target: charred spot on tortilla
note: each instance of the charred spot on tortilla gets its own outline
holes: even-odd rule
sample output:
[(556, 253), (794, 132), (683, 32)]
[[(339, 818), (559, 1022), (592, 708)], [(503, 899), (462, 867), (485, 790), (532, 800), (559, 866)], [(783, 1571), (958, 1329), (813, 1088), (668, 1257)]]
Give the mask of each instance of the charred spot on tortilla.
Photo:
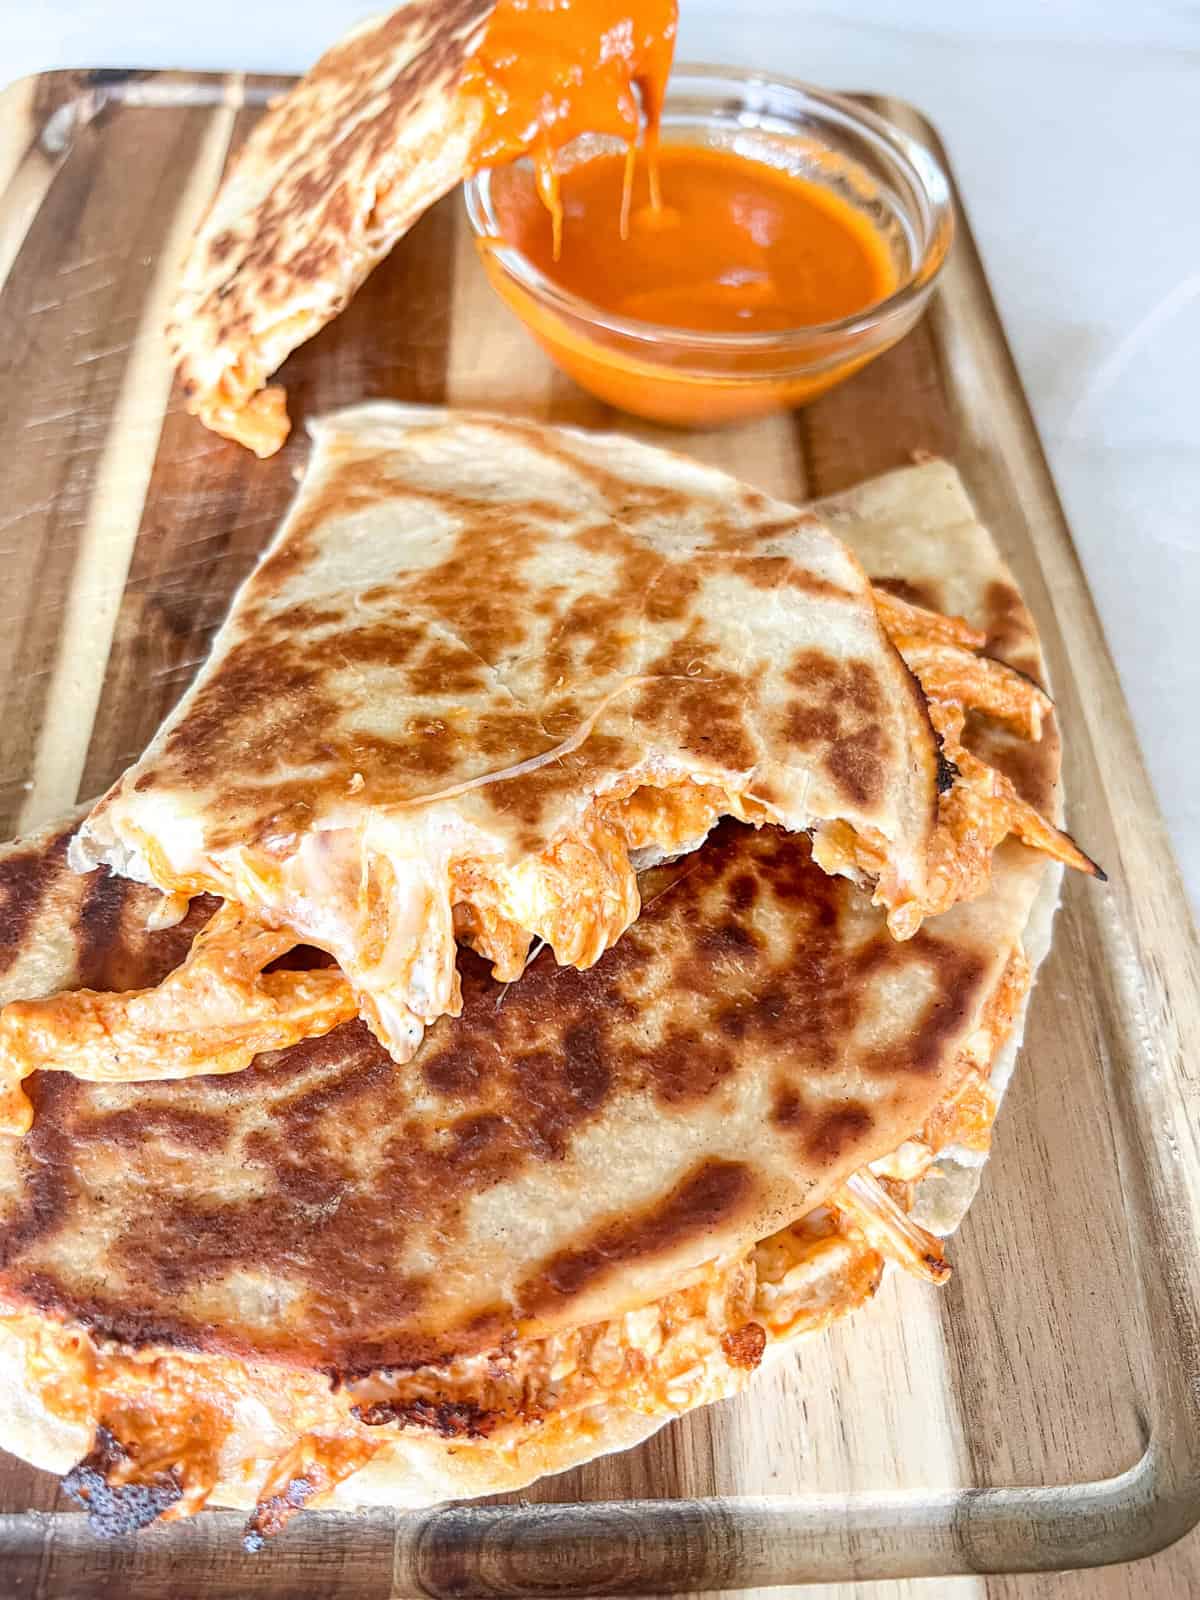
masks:
[(732, 1366), (742, 1369), (753, 1370), (759, 1365), (766, 1348), (767, 1341), (765, 1329), (757, 1323), (750, 1322), (723, 1335), (721, 1341), (722, 1350)]
[(155, 1521), (183, 1497), (178, 1473), (173, 1469), (154, 1472), (149, 1479), (113, 1483), (111, 1476), (115, 1468), (128, 1463), (129, 1453), (108, 1428), (102, 1425), (97, 1428), (93, 1450), (62, 1479), (62, 1490), (84, 1508), (92, 1532), (103, 1538), (116, 1538), (135, 1533)]
[(956, 780), (960, 775), (959, 770), (944, 754), (942, 742), (939, 737), (937, 759), (938, 763), (936, 784), (939, 795), (948, 793)]
[(494, 1414), (490, 1414), (475, 1402), (429, 1399), (421, 1398), (404, 1401), (387, 1400), (351, 1408), (353, 1414), (366, 1425), (372, 1427), (391, 1425), (429, 1429), (446, 1439), (479, 1439), (488, 1437), (503, 1418)]
[(57, 876), (64, 861), (72, 829), (65, 829), (48, 841), (44, 849), (20, 850), (7, 861), (0, 903), (0, 978), (14, 965), (22, 949), (28, 928), (37, 915), (44, 890)]

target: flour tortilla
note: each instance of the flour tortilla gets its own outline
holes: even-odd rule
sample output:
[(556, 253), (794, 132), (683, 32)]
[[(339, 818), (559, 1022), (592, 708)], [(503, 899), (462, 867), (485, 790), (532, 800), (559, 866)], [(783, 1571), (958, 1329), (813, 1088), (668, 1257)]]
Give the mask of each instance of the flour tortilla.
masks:
[(248, 445), (263, 457), (277, 451), (288, 430), (282, 389), (263, 389), (287, 355), (340, 312), (373, 268), (431, 204), (464, 178), (481, 117), (479, 106), (456, 93), (462, 70), (483, 36), (495, 0), (411, 0), (386, 15), (363, 23), (331, 50), (258, 122), (230, 169), (187, 256), (168, 334), (189, 408), (209, 427)]
[[(938, 754), (923, 694), (883, 632), (864, 570), (820, 520), (684, 457), (626, 439), (425, 407), (375, 403), (338, 414), (318, 425), (310, 467), (289, 516), (237, 597), (205, 667), (144, 755), (94, 810), (71, 849), (78, 869), (104, 864), (162, 888), (204, 888), (331, 954), (356, 989), (362, 1014), (398, 1063), (410, 1058), (426, 1025), (457, 1007), (453, 908), (502, 917), (504, 931), (490, 949), (503, 978), (519, 973), (531, 937), (548, 941), (560, 961), (584, 967), (618, 938), (638, 909), (631, 863), (692, 850), (721, 811), (803, 830), (837, 818), (881, 837), (900, 880), (921, 894), (936, 811)], [(593, 828), (600, 804), (684, 796), (685, 809), (627, 843)], [(697, 817), (690, 808), (698, 789), (719, 793), (713, 809)]]
[[(215, 1499), (245, 1505), (256, 1487), (242, 1469), (250, 1438), (277, 1414), (278, 1375), (337, 1370), (352, 1384), (367, 1370), (432, 1360), (431, 1372), (469, 1371), (504, 1334), (482, 1314), (502, 1301), (519, 1344), (613, 1318), (630, 1330), (651, 1303), (825, 1202), (848, 1174), (914, 1135), (971, 1061), (995, 1062), (999, 1042), (978, 1036), (988, 999), (1021, 938), (1042, 945), (1051, 864), (1011, 840), (999, 851), (991, 894), (952, 911), (906, 946), (892, 941), (858, 889), (813, 870), (804, 840), (727, 823), (698, 855), (651, 872), (636, 929), (587, 974), (540, 965), (508, 991), (475, 973), (464, 1019), (436, 1026), (404, 1081), (358, 1022), (232, 1079), (111, 1088), (46, 1074), (30, 1082), (39, 1108), (33, 1135), (0, 1151), (1, 1287), (13, 1313), (0, 1344), (19, 1365), (37, 1327), (83, 1325), (94, 1338), (179, 1361), (248, 1362), (253, 1394), (226, 1445)], [(63, 867), (67, 827), (11, 850), (0, 866), (0, 922), (10, 965), (0, 993), (145, 981), (177, 961), (205, 908), (193, 907), (190, 925), (148, 934), (149, 892), (105, 872), (83, 881)], [(823, 506), (878, 580), (941, 588), (926, 597), (992, 629), (998, 652), (1035, 669), (1041, 662), (1029, 617), (949, 467), (930, 462)], [(335, 1503), (417, 1504), (510, 1488), (641, 1438), (675, 1411), (740, 1387), (749, 1374), (717, 1344), (701, 1384), (682, 1401), (639, 1413), (612, 1397), (583, 1426), (553, 1415), (504, 1439), (444, 1438), (431, 1425), (383, 1428), (380, 1454), (336, 1490)], [(1057, 736), (1020, 751), (1004, 734), (979, 722), (970, 739), (1051, 814), (1059, 811)], [(35, 1396), (11, 1394), (0, 1436), (30, 1458), (57, 1468), (81, 1443)], [(388, 1128), (426, 1163), (385, 1158), (379, 1132)], [(835, 1272), (824, 1291), (842, 1309), (856, 1302)], [(698, 1171), (718, 1178), (679, 1201)]]

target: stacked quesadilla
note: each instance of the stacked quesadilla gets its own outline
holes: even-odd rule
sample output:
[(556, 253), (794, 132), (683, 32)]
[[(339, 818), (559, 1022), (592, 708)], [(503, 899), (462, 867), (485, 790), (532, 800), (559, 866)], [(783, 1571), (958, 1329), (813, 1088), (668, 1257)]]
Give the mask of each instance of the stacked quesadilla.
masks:
[[(970, 707), (1036, 740), (1050, 702), (1028, 678), (978, 653), (984, 634), (872, 586), (857, 559), (823, 522), (694, 462), (629, 440), (421, 407), (371, 404), (319, 424), (312, 462), (289, 516), (236, 598), (208, 662), (143, 757), (94, 808), (69, 846), (77, 871), (104, 866), (163, 891), (167, 920), (200, 893), (221, 900), (182, 964), (155, 988), (114, 996), (85, 990), (10, 1003), (0, 1015), (0, 1125), (23, 1132), (32, 1114), (19, 1083), (39, 1067), (107, 1081), (240, 1071), (262, 1053), (325, 1034), (357, 1014), (400, 1066), (413, 1056), (427, 1027), (462, 1008), (458, 942), (484, 956), (501, 983), (519, 978), (536, 940), (564, 964), (587, 969), (639, 914), (638, 871), (697, 849), (721, 816), (811, 834), (815, 864), (866, 887), (897, 938), (988, 886), (993, 849), (1011, 832), (1089, 871), (1093, 864), (961, 741)], [(337, 970), (279, 972), (275, 963), (298, 944), (325, 951)]]
[[(106, 1532), (219, 1504), (249, 1507), (253, 1543), (306, 1503), (413, 1505), (504, 1490), (638, 1440), (673, 1416), (742, 1387), (766, 1355), (870, 1297), (888, 1260), (940, 1282), (946, 1272), (939, 1240), (967, 1203), (1014, 1047), (1064, 859), (1090, 865), (1059, 832), (1058, 740), (1033, 623), (950, 467), (929, 461), (801, 514), (674, 456), (554, 430), (389, 406), (350, 413), (322, 428), (310, 476), (192, 691), (141, 762), (85, 821), (10, 848), (0, 861), (5, 1049), (41, 1042), (27, 1137), (0, 1141), (0, 1351), (6, 1366), (0, 1439), (59, 1472)], [(178, 1082), (121, 1082), (124, 1045), (150, 1041), (174, 999), (193, 1007), (160, 1046)], [(295, 1033), (233, 1078), (229, 1039), (287, 1015)], [(50, 1048), (78, 1022), (83, 1052)], [(432, 982), (447, 948), (455, 977)]]

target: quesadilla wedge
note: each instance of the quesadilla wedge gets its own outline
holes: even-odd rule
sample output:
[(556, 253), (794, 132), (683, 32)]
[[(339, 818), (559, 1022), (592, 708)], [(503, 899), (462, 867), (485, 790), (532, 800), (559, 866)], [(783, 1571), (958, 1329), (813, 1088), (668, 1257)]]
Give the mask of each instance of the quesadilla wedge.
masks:
[[(638, 924), (589, 971), (556, 968), (545, 951), (517, 985), (498, 985), (475, 955), (465, 958), (463, 1016), (438, 1021), (403, 1075), (358, 1019), (260, 1062), (253, 1073), (133, 1087), (41, 1073), (29, 1084), (39, 1115), (29, 1137), (0, 1143), (0, 1441), (61, 1472), (103, 1533), (218, 1503), (251, 1508), (249, 1539), (257, 1543), (303, 1504), (414, 1504), (506, 1490), (640, 1439), (671, 1417), (743, 1386), (766, 1355), (870, 1298), (889, 1259), (938, 1283), (947, 1271), (936, 1234), (956, 1222), (988, 1134), (1057, 886), (1058, 864), (1010, 839), (997, 850), (989, 891), (899, 942), (862, 888), (817, 869), (807, 837), (725, 821), (697, 854), (647, 870)], [(8, 964), (0, 993), (152, 986), (177, 966), (216, 903), (194, 903), (182, 924), (152, 931), (153, 893), (105, 870), (85, 879), (65, 868), (70, 826), (11, 849), (0, 863), (0, 913)], [(1042, 675), (1035, 635), (1014, 588), (949, 469), (937, 462), (893, 475), (823, 508), (879, 580), (964, 614), (1014, 666)], [(968, 717), (962, 745), (1050, 817), (1059, 815), (1057, 730), (1048, 712), (1041, 741), (1029, 744), (989, 717)]]
[(638, 88), (650, 128), (657, 120), (673, 51), (677, 0), (536, 0), (411, 0), (388, 14), (365, 22), (328, 53), (256, 126), (231, 167), (187, 256), (168, 336), (188, 406), (208, 427), (266, 456), (278, 450), (289, 430), (283, 389), (266, 383), (288, 354), (340, 312), (372, 269), (431, 204), (478, 167), (532, 153), (541, 193), (559, 219), (553, 152), (581, 133), (616, 135), (632, 147), (639, 130)]
[[(975, 705), (1036, 740), (1051, 703), (1030, 679), (975, 654), (982, 633), (870, 586), (857, 560), (821, 521), (695, 463), (630, 441), (430, 408), (374, 404), (322, 423), (308, 475), (284, 526), (237, 597), (208, 663), (144, 756), (95, 808), (70, 846), (78, 870), (104, 864), (175, 896), (214, 893), (226, 902), (160, 993), (78, 994), (10, 1004), (0, 1016), (1, 1126), (20, 1132), (31, 1114), (19, 1081), (41, 1065), (108, 1080), (241, 1070), (262, 1052), (325, 1033), (357, 1011), (399, 1064), (409, 1060), (426, 1026), (461, 1007), (457, 940), (488, 958), (500, 982), (521, 976), (533, 939), (549, 944), (560, 963), (590, 966), (638, 914), (637, 868), (696, 849), (721, 815), (813, 833), (817, 865), (870, 884), (897, 937), (987, 887), (994, 847), (1010, 832), (1089, 871), (1093, 864), (961, 744), (962, 718)], [(296, 942), (326, 950), (341, 975), (264, 971)], [(939, 693), (931, 708), (917, 678), (924, 671)]]

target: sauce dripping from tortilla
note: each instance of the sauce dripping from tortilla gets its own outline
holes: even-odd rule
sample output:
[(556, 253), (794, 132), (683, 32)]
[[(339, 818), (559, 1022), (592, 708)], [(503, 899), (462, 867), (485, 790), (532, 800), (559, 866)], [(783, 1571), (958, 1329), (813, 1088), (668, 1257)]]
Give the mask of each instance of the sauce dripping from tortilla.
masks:
[(617, 159), (623, 173), (615, 214), (620, 219), (628, 215), (635, 149), (644, 113), (647, 174), (651, 193), (657, 200), (657, 129), (673, 56), (678, 0), (499, 0), (480, 46), (464, 70), (460, 91), (483, 100), (484, 118), (471, 155), (474, 169), (506, 162), (526, 153), (532, 157), (537, 194), (549, 214), (552, 254), (557, 256), (563, 219), (555, 154), (583, 133), (615, 136), (625, 142), (628, 156)]
[[(576, 164), (560, 175), (561, 249), (533, 174), (517, 169), (497, 202), (502, 235), (547, 276), (572, 293), (617, 314), (676, 328), (708, 331), (769, 332), (821, 325), (855, 314), (889, 295), (897, 287), (897, 268), (885, 239), (865, 214), (831, 188), (722, 148), (668, 143), (658, 152), (662, 200), (657, 204), (649, 160), (638, 157), (629, 193), (624, 155), (607, 153)], [(622, 209), (628, 212), (628, 228), (621, 228)]]

